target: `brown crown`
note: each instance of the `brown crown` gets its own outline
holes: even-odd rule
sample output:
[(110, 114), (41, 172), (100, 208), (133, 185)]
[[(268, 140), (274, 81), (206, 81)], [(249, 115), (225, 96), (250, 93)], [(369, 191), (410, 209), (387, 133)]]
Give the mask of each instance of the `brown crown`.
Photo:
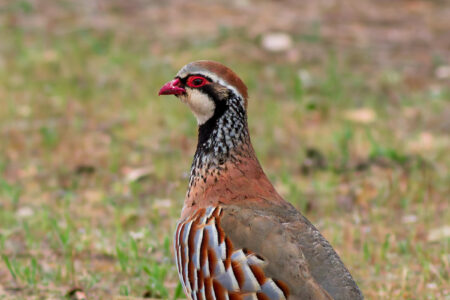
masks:
[(247, 97), (248, 99), (247, 87), (234, 71), (222, 64), (214, 61), (202, 60), (192, 62), (183, 67), (178, 74), (179, 76), (186, 75), (186, 73), (193, 73), (197, 72), (206, 71), (214, 74), (223, 80), (228, 84), (236, 88), (237, 91), (241, 94), (244, 99), (245, 103), (245, 107), (247, 107)]

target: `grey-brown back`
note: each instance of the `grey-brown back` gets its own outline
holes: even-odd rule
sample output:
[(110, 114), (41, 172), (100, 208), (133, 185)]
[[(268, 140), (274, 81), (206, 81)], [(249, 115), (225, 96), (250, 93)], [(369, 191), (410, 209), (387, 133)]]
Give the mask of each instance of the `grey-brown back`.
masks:
[(222, 220), (222, 226), (236, 247), (246, 248), (264, 257), (269, 263), (266, 269), (267, 275), (287, 283), (291, 292), (291, 299), (363, 299), (363, 295), (347, 269), (330, 244), (308, 220), (292, 206), (289, 208), (277, 206), (261, 209), (254, 207), (247, 207), (243, 206), (229, 206), (225, 208)]

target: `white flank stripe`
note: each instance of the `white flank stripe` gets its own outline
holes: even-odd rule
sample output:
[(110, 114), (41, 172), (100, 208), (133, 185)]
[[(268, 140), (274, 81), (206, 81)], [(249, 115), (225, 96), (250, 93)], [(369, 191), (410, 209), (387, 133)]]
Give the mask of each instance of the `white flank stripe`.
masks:
[(207, 300), (206, 298), (205, 291), (205, 287), (203, 286), (201, 290), (200, 288), (200, 292), (202, 296), (202, 299)]
[(239, 290), (239, 286), (237, 281), (234, 275), (232, 268), (230, 266), (226, 272), (216, 276), (216, 278), (223, 286), (226, 290), (231, 291), (237, 291)]
[(243, 300), (257, 300), (257, 298), (256, 293), (251, 293), (253, 294), (248, 294), (243, 297)]
[(191, 284), (194, 294), (197, 290), (198, 292), (198, 286), (199, 288), (197, 273), (195, 270), (193, 273), (194, 276), (192, 285)]
[(263, 285), (261, 288), (262, 292), (267, 295), (270, 299), (285, 299), (284, 295), (283, 293), (273, 281), (272, 279), (268, 279)]
[(216, 252), (216, 253), (218, 256), (218, 258), (222, 258), (220, 259), (225, 260), (226, 258), (226, 247), (225, 242), (223, 242), (215, 248)]
[(178, 274), (180, 274), (180, 257), (179, 248), (180, 248), (178, 244), (178, 238), (180, 229), (179, 227), (180, 223), (177, 223), (176, 229), (176, 233), (174, 237), (173, 245), (175, 256), (175, 260), (177, 268)]
[(243, 285), (242, 287), (242, 291), (253, 292), (259, 291), (261, 288), (256, 278), (247, 263), (248, 262), (243, 262), (241, 265), (242, 269), (244, 273), (245, 280)]
[(181, 255), (181, 251), (184, 251), (181, 248), (181, 246), (178, 246), (177, 255), (176, 254), (177, 258), (177, 262), (178, 260), (177, 266), (177, 270), (181, 281), (183, 282), (182, 277), (182, 270)]
[(221, 260), (217, 260), (217, 262), (215, 268), (213, 272), (214, 272), (213, 277), (216, 277), (220, 275), (221, 274), (225, 273), (225, 270), (223, 262)]
[(204, 228), (203, 227), (196, 230), (198, 231), (195, 233), (194, 242), (194, 253), (192, 254), (192, 258), (196, 269), (199, 270), (200, 268), (200, 254), (201, 256), (200, 250), (202, 242), (203, 234), (203, 230)]
[(208, 232), (209, 243), (208, 244), (209, 248), (210, 248), (214, 249), (218, 243), (218, 234), (215, 225), (215, 221), (213, 220), (210, 224), (205, 226), (205, 228)]
[(215, 292), (213, 287), (212, 285), (210, 291), (211, 289), (211, 293), (213, 300), (216, 300)]
[(257, 257), (256, 255), (252, 254), (247, 257), (249, 266), (250, 265), (257, 265), (263, 267), (265, 267), (267, 264), (267, 262)]
[(183, 230), (183, 242), (187, 248), (188, 246), (188, 240), (191, 227), (193, 220), (189, 221), (189, 222), (185, 224), (185, 226)]
[(206, 214), (205, 212), (206, 218), (208, 218), (209, 219), (215, 210), (215, 207), (211, 206), (210, 206), (206, 208)]
[(192, 220), (187, 223), (186, 224), (183, 231), (183, 238), (185, 257), (184, 276), (184, 280), (186, 287), (189, 291), (193, 291), (189, 281), (188, 270), (189, 260), (190, 262), (189, 248), (188, 243), (193, 220)]
[(247, 260), (247, 256), (246, 258), (245, 254), (242, 249), (241, 249), (233, 252), (231, 256), (232, 261), (238, 262), (241, 263)]
[(188, 269), (187, 265), (186, 265), (183, 276), (183, 282), (186, 288), (187, 291), (188, 289), (188, 294), (190, 294), (191, 290), (191, 286), (189, 280), (188, 273)]
[(199, 226), (200, 224), (201, 226), (205, 224), (207, 217), (206, 219), (206, 215), (202, 214), (204, 215), (201, 215), (199, 222)]
[(208, 255), (205, 260), (205, 263), (202, 268), (205, 279), (206, 278), (210, 277), (209, 266), (209, 260)]

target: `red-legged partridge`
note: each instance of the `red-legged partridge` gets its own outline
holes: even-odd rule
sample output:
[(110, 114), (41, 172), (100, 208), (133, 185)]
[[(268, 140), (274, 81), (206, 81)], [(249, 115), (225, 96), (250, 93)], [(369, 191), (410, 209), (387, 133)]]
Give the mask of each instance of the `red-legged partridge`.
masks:
[(180, 219), (175, 232), (174, 247), (177, 268), (184, 291), (189, 299), (363, 299), (363, 295), (339, 257), (329, 243), (307, 219), (277, 193), (260, 166), (251, 143), (247, 123), (247, 88), (240, 78), (231, 70), (222, 64), (211, 61), (197, 61), (184, 66), (173, 79), (161, 88), (159, 95), (175, 95), (191, 109), (198, 122), (198, 143), (191, 169), (189, 185)]

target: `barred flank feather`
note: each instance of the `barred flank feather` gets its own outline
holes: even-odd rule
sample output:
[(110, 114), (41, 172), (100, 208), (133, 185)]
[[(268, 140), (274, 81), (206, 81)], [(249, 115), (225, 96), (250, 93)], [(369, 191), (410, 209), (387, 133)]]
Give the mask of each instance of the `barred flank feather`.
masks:
[(266, 264), (263, 258), (252, 252), (245, 249), (238, 249), (234, 250), (231, 241), (220, 226), (221, 208), (217, 207), (200, 208), (192, 215), (177, 225), (174, 240), (177, 270), (185, 292), (193, 299), (206, 300), (217, 299), (286, 299), (290, 293), (284, 283), (265, 277), (263, 268)]

